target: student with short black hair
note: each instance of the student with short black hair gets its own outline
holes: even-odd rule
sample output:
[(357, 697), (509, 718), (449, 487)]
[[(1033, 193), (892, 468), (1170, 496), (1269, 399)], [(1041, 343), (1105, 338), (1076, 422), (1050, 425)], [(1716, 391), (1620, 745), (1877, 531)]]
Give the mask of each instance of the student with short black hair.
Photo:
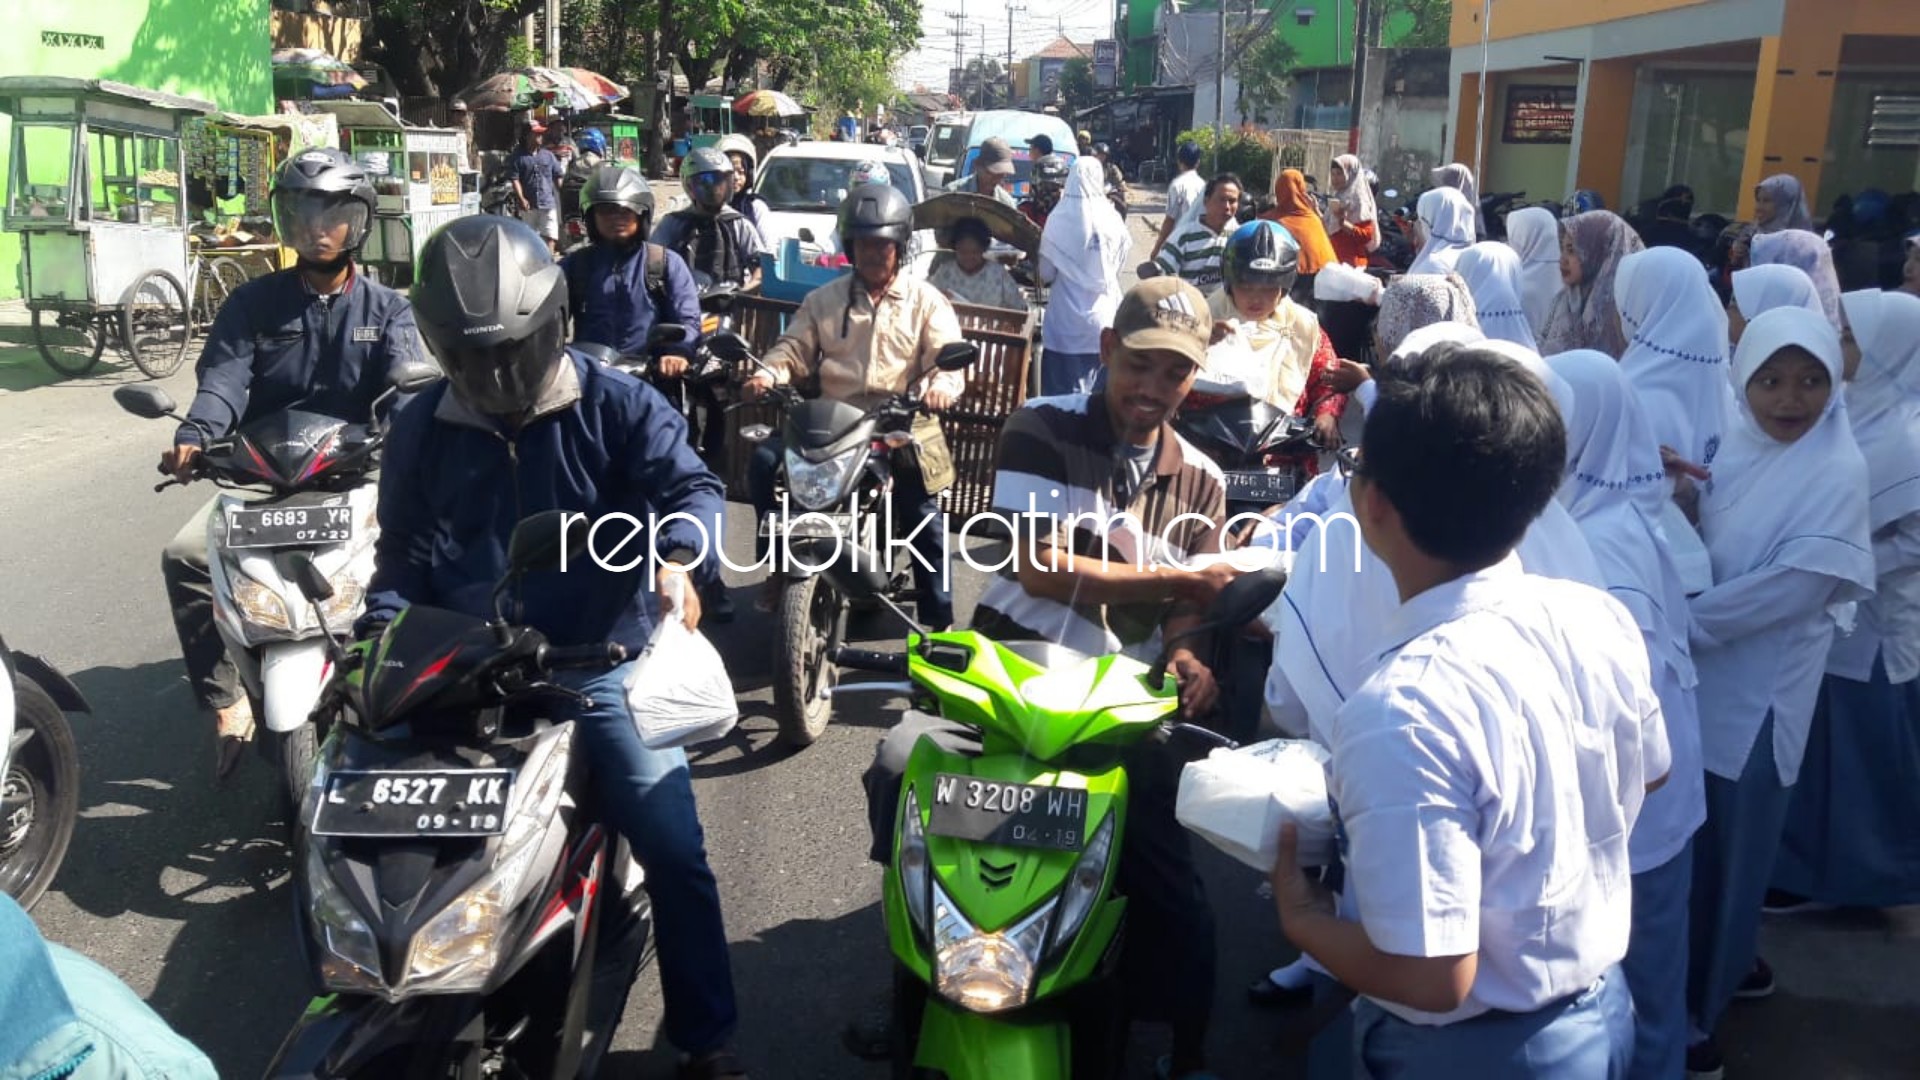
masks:
[(1538, 377), (1490, 349), (1441, 344), (1410, 365), (1384, 368), (1350, 485), (1363, 539), (1389, 568), (1402, 601), (1383, 631), (1373, 673), (1337, 714), (1328, 779), (1347, 873), (1338, 915), (1323, 889), (1299, 871), (1295, 830), (1286, 827), (1272, 883), (1287, 938), (1358, 994), (1354, 1048), (1374, 1080), (1432, 1076), (1615, 1077), (1623, 1075), (1634, 1039), (1631, 1005), (1617, 966), (1627, 950), (1630, 899), (1627, 841), (1646, 790), (1664, 780), (1669, 751), (1640, 633), (1623, 607), (1599, 589), (1523, 573), (1513, 549), (1562, 484), (1567, 438), (1555, 401)]

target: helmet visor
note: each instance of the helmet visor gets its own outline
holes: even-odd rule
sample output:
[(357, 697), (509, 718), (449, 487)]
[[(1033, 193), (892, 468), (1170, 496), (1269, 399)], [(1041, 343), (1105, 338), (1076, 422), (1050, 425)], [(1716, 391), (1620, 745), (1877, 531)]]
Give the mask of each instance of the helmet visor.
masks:
[(555, 317), (528, 338), (484, 347), (453, 347), (434, 350), (459, 400), (481, 413), (498, 416), (518, 416), (532, 411), (563, 359), (564, 320)]
[(690, 198), (697, 204), (708, 208), (716, 207), (727, 201), (735, 175), (730, 171), (725, 172), (713, 171), (694, 174), (686, 180), (686, 188)]
[(368, 210), (364, 202), (349, 196), (306, 191), (290, 192), (275, 192), (272, 198), (273, 220), (279, 240), (308, 262), (329, 263), (358, 251), (365, 239), (369, 225)]

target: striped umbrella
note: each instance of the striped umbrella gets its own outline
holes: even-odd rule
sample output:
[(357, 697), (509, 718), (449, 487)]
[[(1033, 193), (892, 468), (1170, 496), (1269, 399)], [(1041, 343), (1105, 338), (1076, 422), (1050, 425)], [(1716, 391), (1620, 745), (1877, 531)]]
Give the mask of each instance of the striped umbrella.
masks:
[(742, 115), (756, 117), (796, 117), (806, 115), (806, 110), (789, 96), (777, 91), (764, 89), (752, 91), (739, 97), (733, 104), (733, 110)]

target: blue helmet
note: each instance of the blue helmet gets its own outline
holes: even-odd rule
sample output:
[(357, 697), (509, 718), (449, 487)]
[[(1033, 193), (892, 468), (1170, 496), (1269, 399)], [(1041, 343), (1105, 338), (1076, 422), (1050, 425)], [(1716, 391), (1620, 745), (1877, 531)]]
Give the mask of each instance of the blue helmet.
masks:
[(577, 138), (576, 143), (579, 150), (584, 153), (589, 152), (605, 156), (609, 148), (606, 136), (598, 128), (586, 128)]
[(1271, 220), (1257, 219), (1238, 227), (1229, 239), (1223, 273), (1227, 286), (1277, 287), (1286, 290), (1293, 286), (1298, 270), (1299, 248), (1291, 234), (1280, 224)]
[(1581, 189), (1576, 191), (1567, 203), (1567, 216), (1606, 208), (1604, 199), (1598, 192), (1588, 189)]

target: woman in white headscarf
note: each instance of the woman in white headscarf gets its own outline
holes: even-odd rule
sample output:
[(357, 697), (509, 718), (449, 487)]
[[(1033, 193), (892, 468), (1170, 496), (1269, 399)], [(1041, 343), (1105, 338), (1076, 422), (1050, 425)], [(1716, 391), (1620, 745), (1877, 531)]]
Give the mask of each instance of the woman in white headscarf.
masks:
[(1527, 207), (1511, 211), (1506, 220), (1507, 242), (1519, 256), (1522, 264), (1520, 298), (1529, 325), (1537, 340), (1542, 336), (1557, 296), (1564, 287), (1560, 270), (1560, 231), (1558, 218), (1542, 207)]
[(1417, 215), (1422, 238), (1422, 248), (1409, 268), (1408, 274), (1442, 274), (1454, 272), (1458, 256), (1475, 242), (1473, 208), (1461, 192), (1454, 188), (1440, 187), (1422, 193), (1417, 204)]
[[(1700, 529), (1712, 559), (1716, 584), (1690, 603), (1708, 807), (1707, 822), (1696, 836), (1690, 1001), (1695, 1027), (1708, 1038), (1743, 980), (1772, 981), (1756, 954), (1760, 908), (1777, 852), (1835, 628), (1835, 608), (1869, 597), (1874, 586), (1866, 462), (1853, 438), (1842, 393), (1841, 340), (1823, 317), (1786, 306), (1751, 321), (1734, 356), (1732, 368), (1737, 410), (1700, 507)], [(1718, 1048), (1707, 1045), (1695, 1056), (1718, 1059)]]
[(1327, 203), (1325, 226), (1338, 260), (1351, 266), (1364, 267), (1371, 252), (1378, 250), (1381, 240), (1376, 203), (1364, 166), (1357, 156), (1343, 153), (1334, 159), (1331, 180), (1333, 192)]
[(1622, 259), (1645, 248), (1638, 235), (1624, 219), (1604, 209), (1579, 214), (1560, 223), (1560, 269), (1563, 287), (1554, 300), (1545, 329), (1539, 336), (1542, 350), (1548, 354), (1591, 348), (1619, 358), (1627, 344), (1615, 302), (1615, 278)]
[(1829, 246), (1824, 238), (1811, 232), (1791, 229), (1754, 236), (1750, 249), (1750, 266), (1783, 265), (1795, 267), (1807, 275), (1814, 285), (1819, 296), (1823, 312), (1838, 333), (1841, 329), (1840, 289)]
[(1731, 340), (1737, 344), (1747, 322), (1768, 310), (1785, 306), (1799, 307), (1824, 316), (1825, 309), (1814, 282), (1799, 268), (1782, 264), (1751, 266), (1733, 273), (1731, 280), (1733, 298), (1727, 309)]
[(1643, 404), (1656, 439), (1681, 457), (1700, 466), (1712, 467), (1728, 417), (1728, 333), (1726, 312), (1711, 289), (1703, 265), (1684, 250), (1658, 247), (1631, 255), (1621, 261), (1615, 282), (1616, 302), (1622, 324), (1631, 337), (1620, 359), (1621, 368)]
[(1106, 197), (1104, 165), (1090, 154), (1076, 159), (1064, 194), (1047, 219), (1040, 246), (1038, 268), (1041, 279), (1052, 286), (1043, 332), (1042, 393), (1049, 396), (1077, 392), (1098, 370), (1101, 331), (1110, 325), (1121, 296), (1119, 274), (1131, 251), (1131, 240), (1124, 222)]
[(1636, 1009), (1635, 1045), (1629, 1077), (1677, 1077), (1683, 1075), (1686, 1040), (1686, 918), (1692, 867), (1688, 844), (1706, 815), (1695, 687), (1697, 679), (1689, 648), (1687, 599), (1659, 520), (1667, 485), (1658, 445), (1634, 392), (1614, 360), (1596, 351), (1584, 350), (1548, 357), (1549, 366), (1571, 386), (1573, 406), (1566, 419), (1569, 455), (1567, 478), (1557, 495), (1584, 533), (1611, 594), (1631, 613), (1647, 647), (1654, 687), (1662, 709), (1672, 756), (1667, 782), (1648, 796), (1631, 834), (1632, 920), (1630, 943), (1622, 966)]
[(1872, 290), (1845, 294), (1842, 304), (1859, 349), (1858, 366), (1846, 389), (1846, 407), (1856, 441), (1866, 461), (1869, 492), (1868, 512), (1877, 581), (1875, 596), (1859, 604), (1853, 633), (1835, 637), (1773, 875), (1769, 906), (1789, 911), (1808, 902), (1878, 908), (1920, 903), (1920, 861), (1913, 841), (1920, 815), (1920, 583), (1920, 394), (1920, 297)]
[(1777, 174), (1760, 180), (1755, 189), (1755, 231), (1759, 234), (1768, 234), (1790, 229), (1811, 231), (1814, 225), (1802, 184), (1798, 178), (1790, 174)]
[(1480, 242), (1461, 254), (1457, 266), (1458, 272), (1472, 293), (1480, 327), (1490, 337), (1515, 343), (1530, 349), (1536, 348), (1537, 342), (1518, 295), (1523, 269), (1520, 258), (1510, 246), (1497, 242)]
[(1476, 180), (1471, 170), (1463, 164), (1455, 162), (1432, 169), (1431, 173), (1435, 186), (1459, 190), (1474, 211), (1474, 230), (1476, 239), (1487, 235), (1486, 225), (1480, 203)]

